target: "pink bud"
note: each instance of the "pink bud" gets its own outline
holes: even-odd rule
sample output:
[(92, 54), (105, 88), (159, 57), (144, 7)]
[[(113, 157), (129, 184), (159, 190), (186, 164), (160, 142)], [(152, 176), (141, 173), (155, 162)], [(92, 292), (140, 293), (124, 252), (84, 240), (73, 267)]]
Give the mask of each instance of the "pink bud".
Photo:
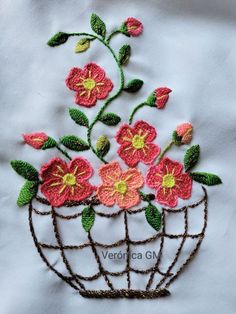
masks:
[(138, 20), (132, 17), (128, 17), (124, 23), (126, 25), (128, 34), (131, 36), (137, 37), (138, 36), (142, 33), (143, 29), (143, 24)]
[(41, 149), (42, 147), (48, 139), (48, 137), (45, 133), (41, 132), (42, 133), (37, 133), (23, 134), (24, 141), (29, 145), (35, 148), (36, 149)]
[(193, 126), (189, 123), (184, 123), (176, 127), (176, 132), (179, 137), (182, 137), (181, 142), (181, 144), (186, 144), (190, 143), (192, 138)]
[(158, 109), (163, 109), (169, 98), (169, 93), (173, 92), (172, 91), (172, 90), (166, 87), (159, 87), (161, 88), (157, 88), (154, 92), (155, 96), (156, 96), (156, 100), (155, 102)]

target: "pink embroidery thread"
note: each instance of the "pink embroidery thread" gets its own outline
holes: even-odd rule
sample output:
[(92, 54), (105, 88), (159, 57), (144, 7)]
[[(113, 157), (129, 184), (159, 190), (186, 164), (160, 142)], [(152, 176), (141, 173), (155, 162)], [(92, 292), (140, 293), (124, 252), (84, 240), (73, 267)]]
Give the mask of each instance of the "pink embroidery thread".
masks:
[(83, 69), (77, 68), (72, 68), (66, 80), (66, 84), (68, 88), (76, 92), (75, 97), (75, 103), (79, 105), (87, 107), (91, 107), (95, 105), (97, 100), (105, 99), (114, 86), (110, 79), (106, 77), (103, 69), (94, 63), (89, 63)]
[(97, 196), (101, 203), (109, 207), (115, 205), (113, 204), (118, 204), (119, 208), (128, 209), (138, 204), (141, 199), (139, 194), (138, 189), (142, 187), (144, 183), (144, 180), (141, 172), (134, 168), (125, 170), (127, 171), (122, 171), (118, 162), (110, 162), (109, 164), (101, 166), (99, 170), (99, 174), (102, 180), (102, 184), (97, 188)]
[(123, 159), (128, 166), (133, 167), (137, 165), (139, 161), (140, 161), (146, 164), (151, 164), (156, 158), (160, 152), (160, 148), (156, 144), (152, 143), (155, 138), (157, 134), (155, 128), (151, 126), (146, 122), (141, 120), (135, 123), (133, 128), (126, 124), (122, 125), (116, 136), (117, 142), (121, 145), (118, 151), (119, 156)]
[(191, 195), (192, 187), (192, 180), (188, 174), (182, 173), (183, 167), (181, 163), (172, 160), (165, 156), (157, 166), (151, 166), (148, 171), (146, 177), (146, 182), (148, 186), (156, 190), (156, 200), (161, 204), (168, 206), (172, 208), (178, 205), (178, 198), (189, 199)]
[(64, 204), (64, 202), (68, 200), (73, 201), (80, 201), (85, 199), (91, 195), (95, 189), (87, 180), (92, 176), (93, 170), (90, 164), (86, 159), (79, 157), (72, 159), (68, 164), (63, 160), (59, 158), (53, 158), (47, 163), (43, 165), (40, 172), (43, 182), (41, 186), (41, 191), (46, 197), (50, 202), (52, 206), (58, 207)]

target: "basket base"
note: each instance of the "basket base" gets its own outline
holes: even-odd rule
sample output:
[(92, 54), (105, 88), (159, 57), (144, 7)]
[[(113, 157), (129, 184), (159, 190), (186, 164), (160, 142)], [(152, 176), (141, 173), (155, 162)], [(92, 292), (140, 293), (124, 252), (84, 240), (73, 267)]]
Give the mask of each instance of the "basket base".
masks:
[(86, 298), (127, 298), (148, 299), (152, 299), (161, 297), (165, 297), (170, 295), (170, 292), (166, 289), (152, 290), (148, 291), (142, 290), (122, 289), (118, 290), (92, 290), (80, 291), (80, 295)]

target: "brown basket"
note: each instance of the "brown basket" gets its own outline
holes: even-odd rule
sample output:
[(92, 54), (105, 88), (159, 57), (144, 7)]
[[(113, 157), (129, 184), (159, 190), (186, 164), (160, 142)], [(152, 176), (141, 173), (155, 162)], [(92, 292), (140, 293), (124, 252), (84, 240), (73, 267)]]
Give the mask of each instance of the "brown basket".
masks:
[[(170, 295), (168, 289), (171, 283), (176, 279), (198, 251), (204, 237), (207, 224), (207, 217), (208, 213), (207, 202), (207, 194), (206, 189), (202, 187), (204, 195), (201, 200), (193, 204), (176, 209), (162, 208), (162, 229), (153, 236), (143, 240), (137, 241), (130, 240), (127, 220), (128, 217), (143, 212), (146, 208), (142, 208), (135, 210), (125, 211), (121, 210), (111, 214), (96, 211), (96, 215), (107, 218), (114, 219), (120, 215), (124, 215), (125, 233), (125, 238), (113, 243), (107, 244), (101, 243), (94, 241), (91, 232), (88, 232), (88, 242), (81, 245), (65, 245), (61, 236), (58, 224), (58, 219), (65, 220), (72, 220), (77, 219), (83, 215), (81, 211), (75, 214), (66, 216), (58, 213), (55, 208), (51, 207), (50, 211), (38, 211), (32, 203), (29, 205), (29, 223), (30, 229), (34, 242), (39, 254), (46, 265), (64, 281), (77, 291), (81, 296), (89, 298), (156, 298)], [(86, 277), (74, 272), (73, 268), (66, 255), (72, 250), (82, 250), (86, 247), (90, 247), (97, 264), (98, 272), (91, 276)], [(111, 272), (105, 269), (102, 263), (101, 258), (98, 252), (99, 248), (116, 248), (122, 245), (125, 245), (127, 254), (125, 270), (118, 272)], [(152, 243), (154, 249), (157, 257), (152, 267), (144, 270), (134, 268), (130, 266), (130, 253), (133, 247), (147, 244)], [(40, 242), (37, 237), (33, 220), (33, 215), (37, 215), (48, 216), (52, 218), (53, 229), (57, 245), (53, 245)], [(189, 234), (189, 211), (194, 209), (201, 205), (203, 203), (203, 221), (200, 233)], [(167, 267), (166, 272), (160, 271), (160, 264), (165, 252), (165, 239), (180, 240), (173, 259)], [(170, 234), (166, 232), (166, 223), (171, 215), (176, 215), (183, 214), (184, 220), (184, 233), (180, 234)], [(49, 250), (55, 250), (59, 252), (69, 276), (65, 276), (50, 263), (46, 253)], [(130, 273), (133, 273), (148, 276), (148, 280), (144, 284), (143, 289), (134, 289), (131, 279)], [(195, 243), (182, 263), (178, 266), (176, 270), (174, 268), (179, 260), (185, 243), (187, 239), (194, 239)], [(86, 288), (86, 283), (97, 280), (99, 278), (103, 278), (107, 286), (107, 290), (91, 290)], [(121, 276), (126, 276), (127, 286), (122, 289), (116, 289), (112, 279)], [(77, 203), (67, 202), (64, 206), (70, 207), (81, 205), (87, 205), (87, 201)], [(47, 200), (37, 196), (37, 204), (42, 204), (50, 206)], [(96, 198), (91, 198), (88, 203), (98, 206)], [(161, 277), (158, 281), (154, 283), (156, 273)]]

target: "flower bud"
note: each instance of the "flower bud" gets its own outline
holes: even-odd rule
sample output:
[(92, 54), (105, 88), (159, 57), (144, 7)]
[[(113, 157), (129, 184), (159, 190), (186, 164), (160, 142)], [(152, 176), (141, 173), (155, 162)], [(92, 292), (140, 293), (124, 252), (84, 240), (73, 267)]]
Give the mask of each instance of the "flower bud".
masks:
[(188, 144), (191, 142), (192, 138), (193, 126), (189, 123), (184, 123), (177, 126), (176, 129), (173, 133), (173, 140), (176, 145), (187, 144)]
[(41, 149), (43, 145), (47, 142), (48, 138), (48, 137), (45, 133), (42, 132), (38, 133), (23, 134), (24, 142), (36, 149)]
[(99, 156), (104, 157), (108, 152), (110, 148), (110, 143), (107, 137), (103, 135), (99, 137), (96, 144), (96, 148), (99, 155)]
[(57, 145), (56, 141), (52, 138), (48, 136), (43, 132), (39, 132), (37, 133), (23, 134), (24, 142), (36, 149), (46, 149), (54, 147)]
[(153, 93), (148, 97), (147, 102), (149, 104), (153, 106), (154, 104), (159, 109), (163, 109), (165, 106), (169, 98), (169, 93), (173, 92), (172, 91), (172, 90), (166, 87), (161, 87), (156, 89), (155, 89)]
[(129, 36), (135, 37), (139, 36), (142, 33), (143, 29), (143, 24), (138, 20), (132, 17), (130, 17), (126, 19), (126, 20), (122, 25), (120, 31), (126, 35)]

